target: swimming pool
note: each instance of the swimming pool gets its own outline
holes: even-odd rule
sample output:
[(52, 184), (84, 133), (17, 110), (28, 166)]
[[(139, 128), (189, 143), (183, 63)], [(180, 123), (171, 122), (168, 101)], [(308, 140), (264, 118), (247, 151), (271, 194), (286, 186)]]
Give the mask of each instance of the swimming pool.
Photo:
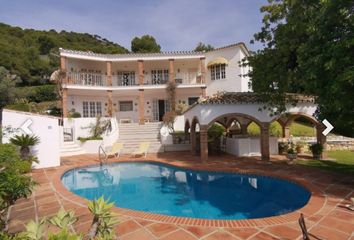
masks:
[(83, 168), (73, 169), (65, 173), (62, 177), (62, 182), (67, 189), (76, 194), (90, 200), (96, 199), (103, 195), (115, 203), (118, 207), (147, 212), (172, 216), (209, 219), (227, 219), (231, 220), (260, 218), (274, 216), (291, 212), (304, 206), (311, 196), (310, 192), (300, 185), (289, 181), (268, 177), (253, 175), (189, 170), (158, 163), (146, 162), (131, 162), (127, 163), (115, 163), (102, 166), (92, 166)]

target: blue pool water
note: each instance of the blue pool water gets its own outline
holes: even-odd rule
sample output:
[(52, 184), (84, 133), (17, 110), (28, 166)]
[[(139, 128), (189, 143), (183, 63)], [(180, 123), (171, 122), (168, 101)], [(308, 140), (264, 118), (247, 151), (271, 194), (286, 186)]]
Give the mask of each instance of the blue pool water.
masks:
[(117, 163), (104, 166), (95, 166), (71, 170), (63, 175), (62, 181), (66, 188), (78, 195), (91, 200), (96, 199), (103, 195), (119, 207), (173, 216), (179, 216), (195, 218), (216, 219), (246, 219), (268, 217), (288, 213), (304, 206), (310, 198), (310, 192), (300, 185), (287, 181), (273, 178), (254, 175), (221, 173), (188, 170), (155, 163)]

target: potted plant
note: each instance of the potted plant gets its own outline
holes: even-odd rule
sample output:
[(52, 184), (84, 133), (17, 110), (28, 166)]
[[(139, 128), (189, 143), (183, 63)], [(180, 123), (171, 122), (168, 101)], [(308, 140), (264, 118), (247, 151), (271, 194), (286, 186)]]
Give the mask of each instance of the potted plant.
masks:
[(23, 159), (29, 159), (30, 155), (30, 147), (37, 145), (40, 142), (39, 137), (34, 135), (23, 134), (21, 135), (17, 135), (11, 138), (10, 141), (13, 144), (20, 147), (20, 152), (22, 160)]
[(283, 154), (288, 152), (287, 151), (289, 147), (287, 143), (285, 142), (279, 142), (278, 144), (278, 148), (279, 154)]
[(287, 153), (287, 157), (292, 161), (297, 158), (297, 154), (294, 148), (293, 144), (288, 148)]
[(298, 141), (296, 144), (296, 152), (298, 153), (302, 153), (303, 151), (304, 146), (305, 148), (306, 142), (302, 141)]
[(102, 144), (103, 140), (103, 134), (110, 132), (112, 128), (110, 120), (102, 120), (101, 116), (97, 116), (96, 119), (95, 123), (91, 123), (89, 126), (82, 128), (84, 129), (88, 128), (89, 130), (90, 135), (87, 137), (78, 137), (78, 139), (81, 143), (81, 145), (82, 149), (86, 151), (88, 153), (97, 153), (100, 145)]
[(321, 159), (322, 154), (323, 150), (323, 145), (320, 143), (314, 143), (316, 144), (312, 144), (310, 147), (310, 149), (313, 155), (314, 159)]

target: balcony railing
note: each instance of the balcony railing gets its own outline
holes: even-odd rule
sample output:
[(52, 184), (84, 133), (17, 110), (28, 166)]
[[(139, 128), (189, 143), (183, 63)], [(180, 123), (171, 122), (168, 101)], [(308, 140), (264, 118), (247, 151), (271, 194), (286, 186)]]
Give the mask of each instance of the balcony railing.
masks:
[(67, 80), (68, 84), (76, 85), (91, 86), (107, 86), (106, 75), (94, 73), (73, 72), (69, 72), (67, 75)]
[(189, 73), (176, 73), (175, 78), (175, 82), (178, 84), (192, 85), (195, 84), (201, 84), (201, 76), (196, 72), (193, 72)]
[(118, 76), (112, 76), (112, 85), (115, 86), (134, 86), (138, 85), (136, 81), (135, 82), (135, 78), (126, 78)]
[[(92, 86), (107, 86), (107, 76), (103, 74), (92, 73), (80, 72), (68, 72), (67, 75), (67, 83), (71, 85)], [(201, 84), (201, 77), (196, 73), (175, 73), (175, 82), (178, 84), (192, 85), (197, 84)], [(139, 85), (138, 83), (138, 79), (132, 78), (124, 78), (114, 75), (112, 78), (112, 86), (135, 86)], [(160, 79), (155, 77), (150, 74), (144, 76), (144, 85), (162, 85), (167, 83), (169, 79)]]

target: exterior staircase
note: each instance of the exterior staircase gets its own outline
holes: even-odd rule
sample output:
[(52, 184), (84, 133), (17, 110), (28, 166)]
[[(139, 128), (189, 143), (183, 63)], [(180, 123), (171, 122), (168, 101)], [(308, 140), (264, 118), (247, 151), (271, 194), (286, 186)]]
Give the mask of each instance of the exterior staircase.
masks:
[(124, 147), (122, 153), (123, 154), (129, 154), (133, 152), (138, 149), (141, 142), (150, 142), (150, 146), (148, 152), (148, 153), (152, 153), (163, 152), (164, 150), (160, 140), (160, 130), (163, 123), (155, 122), (153, 123), (146, 123), (143, 125), (136, 123), (129, 123), (119, 124), (119, 137), (118, 141), (123, 143)]
[(63, 142), (63, 144), (60, 149), (60, 156), (62, 157), (67, 156), (71, 156), (76, 155), (85, 154), (85, 152), (78, 144), (73, 141), (69, 141), (67, 142)]

